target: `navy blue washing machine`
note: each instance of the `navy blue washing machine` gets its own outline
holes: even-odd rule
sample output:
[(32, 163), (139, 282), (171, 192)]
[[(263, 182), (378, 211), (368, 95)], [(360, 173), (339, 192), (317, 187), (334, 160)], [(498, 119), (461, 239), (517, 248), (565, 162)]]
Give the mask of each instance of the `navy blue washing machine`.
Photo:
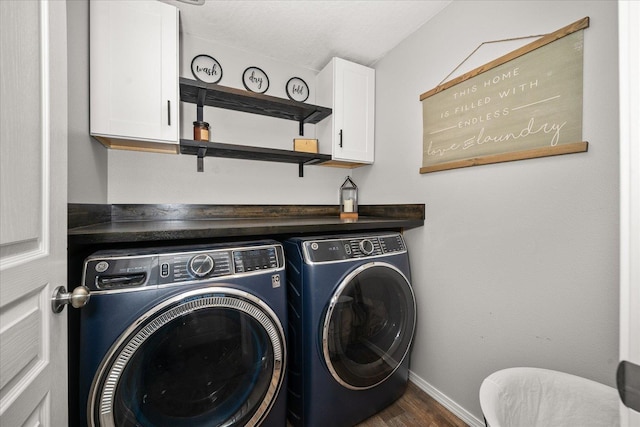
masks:
[(246, 243), (131, 250), (107, 250), (94, 253), (85, 260), (82, 281), (91, 291), (90, 300), (80, 313), (79, 396), (82, 420), (89, 426), (112, 427), (250, 426), (281, 427), (286, 426), (286, 314), (285, 266), (282, 244), (266, 240)]
[(408, 253), (402, 234), (392, 233), (293, 238), (283, 242), (287, 263), (287, 290), (289, 305), (288, 323), (289, 327), (288, 419), (294, 426), (317, 427), (335, 427), (352, 426), (378, 412), (396, 400), (405, 392), (408, 380), (409, 354), (416, 322), (416, 305), (411, 283)]

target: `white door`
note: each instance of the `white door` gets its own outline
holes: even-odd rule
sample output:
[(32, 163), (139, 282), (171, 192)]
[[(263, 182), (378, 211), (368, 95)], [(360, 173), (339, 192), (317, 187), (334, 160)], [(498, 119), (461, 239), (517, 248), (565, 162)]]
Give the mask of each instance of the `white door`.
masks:
[(623, 387), (627, 390), (627, 403), (635, 407), (635, 411), (621, 404), (621, 427), (640, 427), (640, 259), (640, 124), (638, 120), (640, 116), (640, 85), (637, 80), (640, 73), (640, 1), (620, 0), (619, 4), (620, 100), (620, 155), (621, 213), (620, 240), (621, 244), (620, 293), (620, 358), (623, 363), (628, 363)]
[(0, 425), (8, 427), (35, 425), (57, 427), (68, 425), (67, 408), (67, 347), (66, 312), (54, 315), (51, 309), (51, 294), (57, 285), (66, 285), (67, 124), (67, 94), (66, 1), (38, 1), (0, 0), (0, 259)]

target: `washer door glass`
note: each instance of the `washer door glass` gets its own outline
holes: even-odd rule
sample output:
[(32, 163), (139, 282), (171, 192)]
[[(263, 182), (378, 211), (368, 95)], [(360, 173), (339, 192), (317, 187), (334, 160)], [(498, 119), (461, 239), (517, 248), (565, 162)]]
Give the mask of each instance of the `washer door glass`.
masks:
[(370, 388), (380, 383), (393, 374), (407, 355), (413, 336), (416, 318), (415, 301), (411, 286), (407, 278), (396, 268), (390, 264), (375, 262), (362, 266), (350, 274), (339, 286), (328, 307), (322, 333), (324, 358), (328, 368), (335, 379), (344, 386), (353, 389), (363, 389)]
[(177, 296), (149, 316), (133, 331), (125, 333), (108, 360), (98, 373), (92, 389), (89, 412), (93, 417), (93, 424), (101, 426), (247, 426), (258, 425), (271, 406), (280, 388), (284, 374), (284, 339), (281, 325), (269, 308), (258, 300), (252, 302), (231, 289), (217, 290), (210, 288)]

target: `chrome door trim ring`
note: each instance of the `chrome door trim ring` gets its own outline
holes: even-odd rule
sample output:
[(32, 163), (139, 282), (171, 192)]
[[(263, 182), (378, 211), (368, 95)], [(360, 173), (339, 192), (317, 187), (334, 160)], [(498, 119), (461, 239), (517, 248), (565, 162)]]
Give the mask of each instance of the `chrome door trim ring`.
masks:
[[(181, 315), (199, 310), (210, 308), (232, 308), (243, 312), (258, 321), (269, 335), (274, 355), (274, 367), (269, 387), (265, 396), (253, 417), (247, 422), (246, 426), (258, 426), (273, 404), (282, 386), (286, 364), (286, 346), (282, 324), (271, 308), (257, 297), (247, 292), (222, 286), (209, 286), (182, 293), (172, 297), (143, 314), (122, 333), (104, 357), (92, 381), (87, 403), (87, 419), (90, 427), (116, 427), (113, 417), (113, 400), (120, 377), (129, 360), (148, 338), (158, 329)], [(97, 409), (98, 397), (100, 402), (99, 419), (96, 425), (95, 413)], [(173, 305), (167, 312), (163, 311)], [(181, 303), (182, 299), (190, 299)], [(117, 353), (117, 358), (112, 362)]]
[[(375, 387), (385, 381), (395, 373), (409, 353), (414, 336), (416, 324), (416, 301), (412, 286), (405, 274), (396, 267), (386, 262), (372, 262), (362, 265), (351, 272), (340, 284), (330, 299), (329, 306), (325, 315), (322, 330), (322, 346), (324, 362), (334, 379), (341, 385), (352, 390), (365, 390)], [(344, 290), (354, 277), (366, 270), (373, 267), (383, 267), (391, 269), (401, 275), (410, 291), (413, 305), (414, 315), (409, 341), (406, 349), (402, 357), (398, 362), (393, 370), (384, 378), (378, 382), (369, 386), (363, 387), (355, 386), (344, 381), (332, 366), (329, 350), (328, 340), (329, 324), (334, 310), (339, 298), (342, 294)]]

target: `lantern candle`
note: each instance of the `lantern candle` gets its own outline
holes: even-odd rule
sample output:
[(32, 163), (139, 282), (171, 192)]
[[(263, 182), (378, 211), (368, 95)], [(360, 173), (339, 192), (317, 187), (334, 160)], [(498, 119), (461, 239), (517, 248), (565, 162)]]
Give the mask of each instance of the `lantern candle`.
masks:
[(344, 212), (353, 212), (353, 200), (351, 199), (346, 199), (348, 200), (344, 200), (344, 204), (343, 209)]
[(340, 219), (358, 219), (358, 207), (357, 196), (358, 189), (356, 185), (348, 175), (346, 179), (340, 188)]

